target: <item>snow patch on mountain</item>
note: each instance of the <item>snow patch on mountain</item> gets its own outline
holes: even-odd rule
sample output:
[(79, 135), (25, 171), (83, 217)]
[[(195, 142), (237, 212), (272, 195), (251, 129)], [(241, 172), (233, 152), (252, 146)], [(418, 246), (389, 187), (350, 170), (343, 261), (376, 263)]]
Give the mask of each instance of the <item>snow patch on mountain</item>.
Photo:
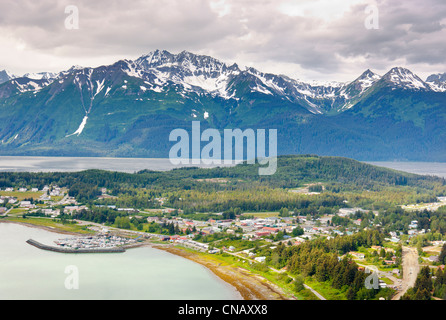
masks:
[(382, 76), (385, 79), (394, 85), (394, 86), (406, 89), (421, 90), (429, 90), (430, 88), (428, 84), (427, 84), (409, 70), (405, 68), (399, 67), (392, 68), (386, 75)]
[(446, 92), (446, 73), (437, 73), (439, 74), (434, 74), (427, 77), (426, 82), (430, 87), (433, 91), (440, 92)]
[(102, 79), (102, 81), (98, 81), (98, 80), (96, 81), (97, 87), (96, 92), (93, 97), (93, 99), (103, 90), (104, 86), (105, 79)]
[(81, 123), (78, 128), (75, 132), (71, 134), (66, 136), (67, 137), (74, 135), (75, 135), (79, 136), (83, 131), (87, 122), (88, 118), (88, 116), (84, 116), (84, 117)]

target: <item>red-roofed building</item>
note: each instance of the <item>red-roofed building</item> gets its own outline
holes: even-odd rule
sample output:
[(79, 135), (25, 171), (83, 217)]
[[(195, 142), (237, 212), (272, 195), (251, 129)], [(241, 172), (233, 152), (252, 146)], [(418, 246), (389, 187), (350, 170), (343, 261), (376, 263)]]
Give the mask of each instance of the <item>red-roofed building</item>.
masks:
[(267, 236), (271, 234), (271, 232), (269, 231), (258, 231), (257, 233), (256, 231), (256, 236), (260, 237), (265, 236)]

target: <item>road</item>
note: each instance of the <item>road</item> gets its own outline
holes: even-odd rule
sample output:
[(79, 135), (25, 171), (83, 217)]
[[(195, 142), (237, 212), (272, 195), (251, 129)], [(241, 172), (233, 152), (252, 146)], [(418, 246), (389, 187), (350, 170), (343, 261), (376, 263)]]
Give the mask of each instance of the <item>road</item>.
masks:
[(403, 277), (401, 285), (401, 289), (391, 300), (399, 300), (409, 288), (414, 286), (420, 267), (418, 261), (418, 253), (416, 248), (403, 247), (402, 253), (402, 257)]
[[(242, 255), (241, 256), (239, 252), (232, 252), (228, 250), (224, 250), (226, 254), (227, 253), (242, 259), (247, 260), (254, 262), (256, 262), (256, 261), (246, 257)], [(90, 222), (79, 220), (74, 220), (81, 225), (93, 225), (100, 228), (101, 228), (105, 227), (101, 224)], [(305, 288), (310, 290), (311, 291), (321, 300), (327, 300), (322, 295), (308, 285), (304, 284)], [(113, 229), (139, 234), (158, 236), (154, 234), (150, 234), (143, 232), (134, 231), (128, 230), (124, 230), (111, 227), (107, 227), (107, 228), (112, 230)], [(285, 272), (282, 270), (278, 270), (272, 267), (268, 267), (272, 270), (278, 273)]]
[(377, 266), (372, 265), (368, 265), (362, 264), (356, 260), (355, 262), (360, 266), (361, 266), (372, 271), (377, 274), (379, 278), (385, 277), (391, 280), (395, 286), (400, 287), (402, 282), (402, 280), (395, 277), (391, 271), (383, 271), (379, 270)]
[[(224, 253), (230, 254), (239, 258), (250, 261), (256, 263), (256, 261), (239, 254), (240, 253), (235, 252), (231, 252), (227, 250), (223, 250), (226, 252)], [(312, 288), (306, 284), (304, 284), (304, 286), (305, 288), (310, 290), (311, 291), (321, 300), (328, 300), (322, 296), (322, 295)], [(286, 271), (283, 270), (278, 270), (270, 266), (268, 268), (277, 273), (281, 273)], [(296, 279), (290, 275), (287, 276), (289, 276), (294, 280)]]

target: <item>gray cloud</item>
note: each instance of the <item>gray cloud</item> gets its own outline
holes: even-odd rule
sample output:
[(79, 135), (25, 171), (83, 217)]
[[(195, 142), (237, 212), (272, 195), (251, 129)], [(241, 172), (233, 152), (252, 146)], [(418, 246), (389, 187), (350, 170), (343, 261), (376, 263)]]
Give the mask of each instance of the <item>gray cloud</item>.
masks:
[[(137, 0), (133, 1), (107, 0), (39, 1), (20, 0), (0, 2), (0, 40), (7, 39), (0, 48), (3, 52), (7, 52), (0, 61), (0, 68), (17, 67), (34, 71), (68, 67), (72, 64), (85, 64), (111, 63), (113, 59), (134, 58), (155, 49), (165, 49), (174, 52), (185, 50), (214, 56), (228, 62), (237, 62), (241, 65), (251, 64), (261, 70), (286, 74), (301, 78), (311, 78), (325, 80), (352, 80), (367, 68), (384, 72), (397, 64), (402, 64), (423, 76), (430, 73), (446, 71), (445, 60), (446, 53), (445, 32), (446, 3), (441, 0), (427, 0), (422, 3), (414, 0), (398, 1), (385, 1), (349, 0), (350, 7), (344, 5), (345, 10), (334, 12), (335, 3), (324, 0), (312, 1), (299, 1), (293, 8), (303, 8), (302, 13), (288, 12), (280, 6), (291, 1), (214, 0)], [(379, 11), (379, 30), (369, 30), (364, 27), (366, 5), (375, 3)], [(79, 30), (67, 30), (64, 26), (66, 15), (64, 11), (67, 5), (76, 5), (79, 9)], [(27, 57), (28, 61), (16, 61), (22, 57)], [(33, 55), (40, 65), (33, 64)]]

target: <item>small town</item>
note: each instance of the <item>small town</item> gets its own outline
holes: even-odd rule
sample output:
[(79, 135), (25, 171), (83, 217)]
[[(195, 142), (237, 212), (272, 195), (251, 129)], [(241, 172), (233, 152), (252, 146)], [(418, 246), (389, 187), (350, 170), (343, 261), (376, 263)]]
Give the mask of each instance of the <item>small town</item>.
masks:
[[(411, 289), (424, 268), (428, 268), (432, 275), (444, 272), (444, 255), (445, 247), (443, 211), (446, 206), (446, 197), (442, 195), (420, 194), (409, 188), (391, 190), (386, 194), (366, 189), (340, 192), (329, 183), (307, 183), (297, 187), (274, 189), (267, 184), (266, 190), (247, 187), (238, 179), (232, 180), (241, 185), (235, 193), (225, 190), (232, 181), (228, 178), (195, 178), (190, 180), (206, 187), (202, 191), (164, 187), (168, 180), (159, 178), (158, 185), (142, 187), (135, 183), (126, 189), (116, 182), (114, 189), (85, 184), (66, 186), (54, 183), (38, 187), (4, 187), (0, 189), (0, 213), (2, 220), (28, 225), (32, 224), (51, 230), (61, 229), (73, 235), (58, 238), (51, 247), (30, 239), (28, 243), (40, 248), (60, 253), (122, 253), (133, 248), (151, 246), (183, 256), (188, 256), (207, 265), (211, 259), (210, 269), (225, 263), (271, 280), (292, 299), (324, 300), (363, 299), (397, 300), (414, 294)], [(231, 205), (225, 205), (220, 212), (218, 196), (227, 198)], [(354, 277), (364, 285), (349, 289)], [(441, 299), (441, 286), (429, 296)], [(374, 193), (384, 196), (390, 202), (383, 205)], [(401, 195), (405, 196), (404, 205), (391, 206), (390, 200), (402, 203)], [(249, 207), (243, 202), (246, 196), (257, 205)], [(281, 200), (279, 205), (272, 206), (274, 198), (264, 200), (271, 195)], [(195, 210), (197, 202), (204, 203), (208, 209)], [(351, 279), (336, 276), (346, 272), (354, 274)], [(95, 171), (93, 175), (110, 174)], [(216, 189), (210, 193), (206, 188)], [(139, 176), (128, 176), (133, 180)], [(188, 184), (183, 179), (180, 184)]]

